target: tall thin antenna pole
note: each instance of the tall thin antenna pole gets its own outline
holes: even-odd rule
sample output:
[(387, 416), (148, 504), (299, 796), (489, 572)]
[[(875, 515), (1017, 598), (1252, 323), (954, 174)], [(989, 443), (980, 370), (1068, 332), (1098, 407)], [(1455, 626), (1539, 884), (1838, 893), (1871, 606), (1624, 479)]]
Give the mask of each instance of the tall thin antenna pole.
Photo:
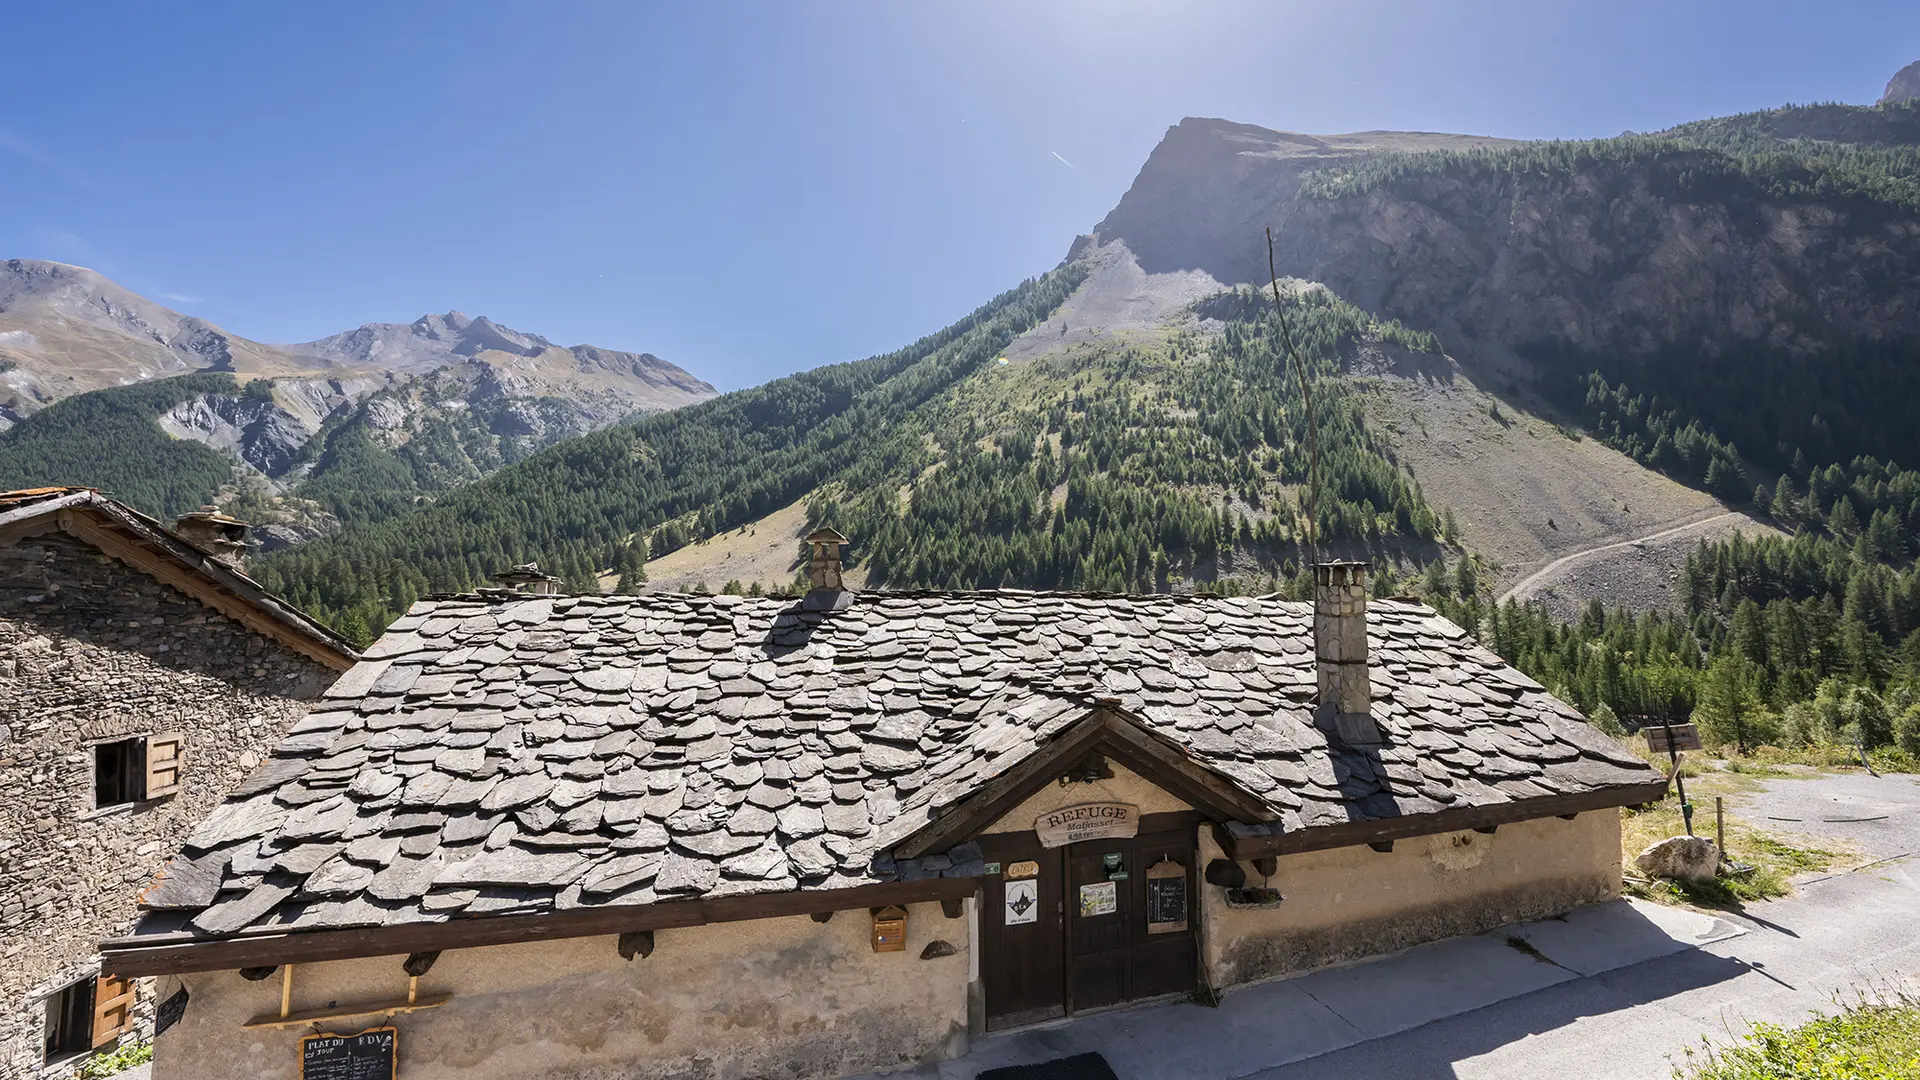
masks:
[(1266, 236), (1269, 260), (1270, 282), (1287, 354), (1299, 382), (1307, 415), (1308, 437), (1310, 453), (1308, 544), (1309, 559), (1318, 562), (1317, 544), (1318, 494), (1320, 479), (1317, 432), (1317, 420), (1313, 407), (1305, 368), (1294, 345), (1284, 308), (1278, 289), (1273, 240), (1270, 227), (1266, 227)]

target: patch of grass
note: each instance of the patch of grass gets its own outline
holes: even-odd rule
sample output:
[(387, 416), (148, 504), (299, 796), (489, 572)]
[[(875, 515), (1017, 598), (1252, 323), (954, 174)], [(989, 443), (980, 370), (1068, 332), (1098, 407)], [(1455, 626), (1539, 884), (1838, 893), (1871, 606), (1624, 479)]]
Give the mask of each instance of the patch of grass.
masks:
[(1816, 1080), (1890, 1080), (1920, 1076), (1920, 999), (1904, 991), (1858, 992), (1852, 1002), (1838, 1002), (1838, 1012), (1817, 1014), (1813, 1019), (1793, 1027), (1757, 1022), (1732, 1045), (1716, 1046), (1703, 1038), (1700, 1049), (1687, 1048), (1684, 1061), (1673, 1069), (1674, 1080), (1773, 1080), (1804, 1077)]
[(151, 1041), (119, 1046), (111, 1051), (95, 1055), (82, 1064), (75, 1074), (77, 1080), (101, 1080), (150, 1061), (153, 1055), (153, 1047)]
[[(1859, 769), (1861, 765), (1858, 751), (1851, 745), (1823, 744), (1789, 749), (1764, 745), (1755, 748), (1751, 754), (1730, 759), (1730, 765), (1735, 762), (1754, 768), (1764, 768), (1785, 765), (1797, 765), (1825, 771)], [(1868, 751), (1868, 759), (1877, 773), (1920, 773), (1920, 760), (1896, 746), (1884, 746)]]
[[(1680, 903), (1723, 909), (1788, 894), (1792, 875), (1825, 870), (1843, 857), (1843, 853), (1812, 847), (1798, 847), (1731, 814), (1726, 816), (1726, 860), (1754, 867), (1748, 874), (1722, 876), (1709, 881), (1672, 881), (1640, 877), (1632, 862), (1636, 856), (1654, 843), (1686, 832), (1678, 798), (1671, 794), (1643, 810), (1623, 810), (1622, 847), (1627, 876), (1625, 891), (1632, 895), (1664, 903)], [(1711, 798), (1702, 800), (1698, 786), (1690, 794), (1695, 802), (1695, 833), (1712, 837), (1714, 829)]]
[(1795, 774), (1769, 763), (1756, 760), (1736, 758), (1727, 759), (1724, 771), (1753, 777), (1758, 779), (1791, 777)]

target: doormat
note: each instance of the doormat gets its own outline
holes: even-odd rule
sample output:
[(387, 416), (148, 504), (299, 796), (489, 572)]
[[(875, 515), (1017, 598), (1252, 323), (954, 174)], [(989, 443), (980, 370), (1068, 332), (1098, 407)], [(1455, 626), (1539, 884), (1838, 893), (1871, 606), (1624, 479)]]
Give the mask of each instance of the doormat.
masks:
[(975, 1080), (1119, 1080), (1101, 1054), (1093, 1052), (1032, 1064), (996, 1068), (978, 1073)]

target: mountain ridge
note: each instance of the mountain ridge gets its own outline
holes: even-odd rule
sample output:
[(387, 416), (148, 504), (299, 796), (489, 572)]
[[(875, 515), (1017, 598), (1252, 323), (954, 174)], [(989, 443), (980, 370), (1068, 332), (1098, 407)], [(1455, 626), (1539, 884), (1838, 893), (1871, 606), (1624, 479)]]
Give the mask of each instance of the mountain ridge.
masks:
[(42, 260), (11, 259), (0, 263), (0, 360), (11, 365), (3, 375), (15, 398), (0, 407), (10, 421), (74, 393), (196, 371), (225, 371), (243, 377), (348, 379), (385, 375), (414, 376), (498, 352), (525, 360), (548, 358), (546, 364), (518, 366), (522, 372), (536, 373), (544, 389), (563, 388), (568, 378), (585, 376), (595, 392), (623, 394), (637, 411), (678, 406), (716, 394), (712, 386), (657, 356), (586, 345), (560, 347), (546, 338), (458, 312), (424, 315), (410, 324), (370, 323), (310, 342), (276, 345), (249, 340), (196, 316), (182, 314), (130, 291), (89, 268)]
[[(361, 515), (384, 516), (478, 477), (561, 439), (716, 396), (712, 386), (657, 356), (583, 345), (561, 348), (548, 339), (455, 311), (402, 324), (372, 324), (297, 345), (263, 345), (148, 300), (81, 266), (18, 259), (0, 263), (0, 395), (0, 476), (20, 485), (71, 483), (115, 489), (150, 513), (169, 514), (209, 501), (255, 518), (269, 547), (302, 541)], [(176, 463), (177, 477), (156, 477), (143, 461), (125, 461), (100, 451), (87, 425), (105, 425), (120, 446)], [(167, 438), (203, 445), (216, 456), (176, 452)], [(97, 396), (103, 400), (64, 410), (56, 406)]]

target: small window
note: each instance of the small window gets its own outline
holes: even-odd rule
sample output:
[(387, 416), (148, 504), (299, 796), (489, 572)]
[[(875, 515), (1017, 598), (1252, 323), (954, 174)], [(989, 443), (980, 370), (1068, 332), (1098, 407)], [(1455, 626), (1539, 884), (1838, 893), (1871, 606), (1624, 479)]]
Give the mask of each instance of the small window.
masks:
[(95, 979), (88, 978), (61, 989), (46, 999), (46, 1022), (45, 1061), (52, 1062), (70, 1055), (86, 1052), (93, 1048), (92, 1028)]
[(101, 808), (142, 801), (146, 798), (146, 774), (147, 739), (143, 737), (95, 745), (94, 753), (95, 806)]
[(176, 794), (180, 786), (185, 737), (176, 731), (99, 744), (94, 747), (95, 761), (95, 806), (102, 808), (156, 799)]

